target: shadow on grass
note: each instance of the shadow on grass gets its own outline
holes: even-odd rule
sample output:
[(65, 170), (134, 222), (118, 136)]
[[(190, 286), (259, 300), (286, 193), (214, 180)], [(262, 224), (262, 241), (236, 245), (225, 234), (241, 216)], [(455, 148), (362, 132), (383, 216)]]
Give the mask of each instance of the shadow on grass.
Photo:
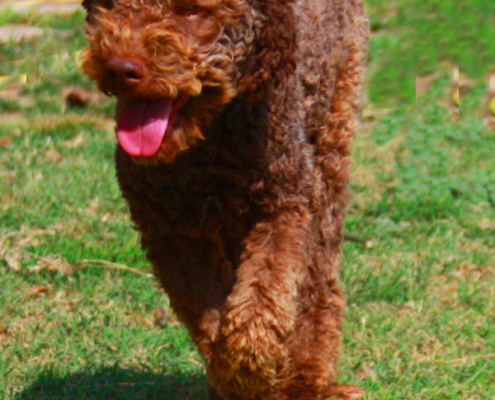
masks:
[(63, 376), (52, 371), (45, 371), (28, 387), (14, 398), (17, 400), (106, 400), (110, 399), (121, 400), (141, 399), (151, 400), (155, 399), (164, 400), (206, 400), (206, 379), (204, 375), (196, 374), (175, 373), (170, 375), (142, 372), (116, 367), (106, 367), (98, 369), (80, 372)]

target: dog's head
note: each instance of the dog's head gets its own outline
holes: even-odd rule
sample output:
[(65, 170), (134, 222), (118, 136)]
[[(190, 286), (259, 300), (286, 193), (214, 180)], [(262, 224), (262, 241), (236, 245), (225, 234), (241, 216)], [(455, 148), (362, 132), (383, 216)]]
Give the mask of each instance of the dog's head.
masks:
[(181, 152), (203, 138), (204, 128), (236, 96), (253, 97), (281, 79), (293, 67), (294, 40), (293, 13), (290, 1), (282, 0), (84, 0), (83, 5), (88, 11), (86, 31), (89, 46), (84, 52), (83, 70), (90, 78), (96, 81), (103, 92), (117, 97), (117, 134), (120, 145), (138, 163), (170, 162)]

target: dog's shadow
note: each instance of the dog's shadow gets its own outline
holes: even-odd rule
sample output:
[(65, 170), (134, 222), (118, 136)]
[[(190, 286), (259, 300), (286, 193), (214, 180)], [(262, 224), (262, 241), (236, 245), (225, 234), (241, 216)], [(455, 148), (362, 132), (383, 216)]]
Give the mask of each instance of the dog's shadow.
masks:
[(203, 375), (197, 374), (174, 373), (169, 375), (150, 372), (143, 372), (117, 367), (102, 367), (102, 368), (65, 375), (61, 375), (49, 370), (42, 372), (34, 382), (13, 398), (17, 400), (106, 400), (110, 399), (121, 400), (155, 400), (206, 400), (206, 379)]

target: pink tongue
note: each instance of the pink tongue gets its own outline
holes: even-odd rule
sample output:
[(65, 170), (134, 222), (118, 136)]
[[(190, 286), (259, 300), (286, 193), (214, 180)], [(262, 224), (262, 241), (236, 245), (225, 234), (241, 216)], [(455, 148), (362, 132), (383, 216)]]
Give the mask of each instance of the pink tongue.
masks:
[(164, 99), (155, 101), (142, 99), (135, 99), (128, 103), (117, 123), (117, 137), (122, 148), (129, 154), (133, 156), (139, 156), (150, 157), (157, 153), (160, 147), (168, 125), (173, 103), (173, 99)]

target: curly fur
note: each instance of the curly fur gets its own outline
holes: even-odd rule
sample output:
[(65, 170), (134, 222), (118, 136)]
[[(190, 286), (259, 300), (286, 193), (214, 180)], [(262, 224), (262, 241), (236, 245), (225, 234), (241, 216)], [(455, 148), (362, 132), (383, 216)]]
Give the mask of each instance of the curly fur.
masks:
[[(343, 215), (348, 196), (350, 142), (355, 129), (355, 114), (369, 29), (359, 0), (83, 0), (88, 13), (87, 34), (89, 45), (84, 57), (84, 71), (99, 84), (100, 90), (118, 97), (117, 117), (132, 98), (188, 98), (168, 130), (158, 152), (152, 157), (129, 156), (119, 146), (116, 151), (117, 174), (122, 192), (130, 207), (132, 218), (142, 235), (142, 245), (179, 318), (185, 324), (205, 362), (210, 383), (210, 399), (247, 400), (321, 400), (333, 396), (344, 399), (361, 397), (360, 388), (335, 382), (344, 302), (338, 275)], [(106, 63), (116, 56), (140, 61), (150, 73), (133, 90), (126, 90), (107, 77)]]

